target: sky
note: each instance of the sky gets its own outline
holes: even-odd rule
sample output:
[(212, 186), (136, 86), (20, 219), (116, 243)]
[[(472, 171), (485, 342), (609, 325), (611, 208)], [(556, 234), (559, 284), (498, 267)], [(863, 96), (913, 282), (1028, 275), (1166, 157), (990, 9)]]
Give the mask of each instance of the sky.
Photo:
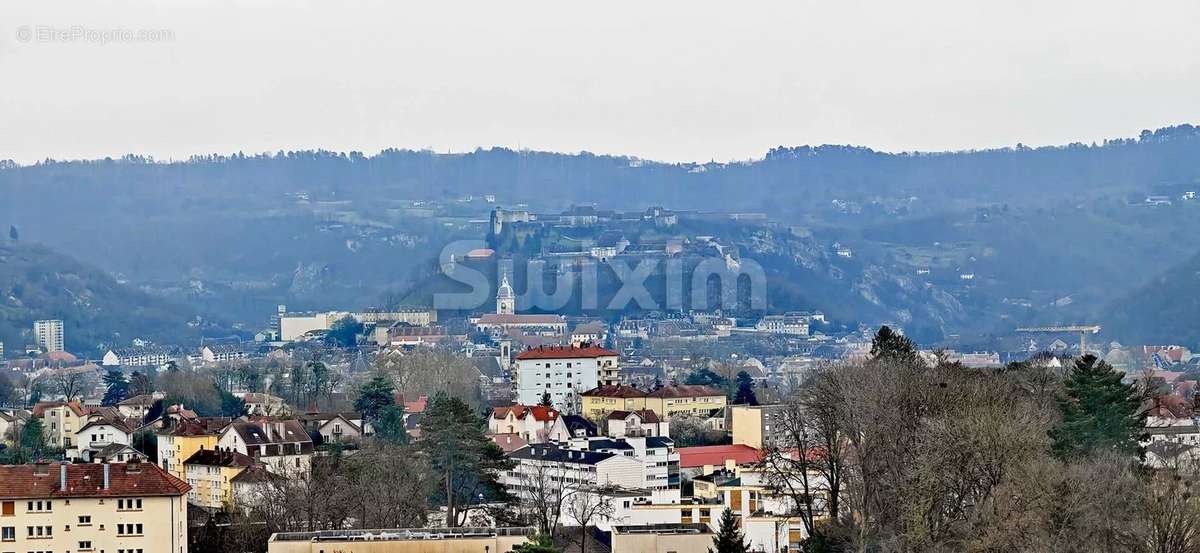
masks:
[(5, 0), (0, 5), (0, 158), (28, 163), (43, 159), (95, 158), (133, 153), (176, 160), (193, 154), (323, 149), (372, 153), (391, 147), (460, 152), (495, 146), (553, 151), (622, 154), (667, 161), (722, 161), (760, 158), (774, 145), (855, 144), (890, 151), (925, 151), (1097, 141), (1179, 123), (1200, 123), (1200, 3), (1193, 0), (1093, 1), (725, 1), (397, 1)]

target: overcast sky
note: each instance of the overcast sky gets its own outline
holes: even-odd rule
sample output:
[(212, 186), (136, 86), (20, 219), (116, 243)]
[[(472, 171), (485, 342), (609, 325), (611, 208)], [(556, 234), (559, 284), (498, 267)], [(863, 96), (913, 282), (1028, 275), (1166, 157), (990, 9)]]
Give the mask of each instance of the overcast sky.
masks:
[[(780, 1), (445, 1), (89, 1), (5, 0), (0, 5), (0, 159), (87, 158), (135, 152), (167, 159), (202, 153), (312, 148), (374, 152), (386, 146), (460, 152), (495, 145), (547, 150), (629, 154), (652, 159), (702, 161), (757, 158), (773, 145), (858, 144), (885, 150), (934, 150), (1065, 143), (1135, 135), (1142, 129), (1200, 120), (1200, 3), (1195, 0), (1111, 1)], [(49, 31), (101, 30), (167, 31), (165, 40), (118, 40), (104, 44), (97, 35), (63, 37)]]

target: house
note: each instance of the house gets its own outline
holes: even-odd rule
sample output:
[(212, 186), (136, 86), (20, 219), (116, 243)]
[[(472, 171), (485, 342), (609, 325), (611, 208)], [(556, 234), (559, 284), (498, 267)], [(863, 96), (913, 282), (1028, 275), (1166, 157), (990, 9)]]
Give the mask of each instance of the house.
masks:
[(669, 437), (669, 423), (659, 418), (654, 411), (646, 409), (628, 411), (620, 410), (609, 413), (606, 421), (607, 425), (607, 435), (614, 438), (652, 436)]
[(567, 414), (562, 417), (568, 433), (572, 437), (594, 437), (599, 435), (597, 425), (581, 415)]
[(105, 551), (116, 553), (140, 549), (147, 551), (187, 552), (187, 503), (185, 497), (190, 489), (187, 484), (153, 465), (135, 461), (127, 463), (97, 464), (42, 463), (0, 466), (0, 549), (7, 551)]
[(345, 411), (344, 413), (307, 413), (297, 417), (307, 431), (321, 435), (323, 443), (331, 443), (354, 442), (360, 440), (364, 435), (362, 414)]
[(619, 355), (615, 352), (596, 346), (585, 344), (581, 346), (544, 346), (521, 352), (516, 358), (517, 403), (530, 405), (540, 403), (544, 394), (548, 394), (556, 409), (572, 411), (568, 406), (573, 406), (581, 391), (594, 388), (602, 384), (609, 385), (616, 384), (619, 378)]
[(111, 445), (117, 444), (127, 446), (131, 445), (133, 434), (136, 429), (128, 424), (121, 418), (100, 416), (93, 415), (76, 433), (74, 442), (76, 446), (68, 451), (68, 457), (79, 458), (90, 461), (97, 452)]
[(597, 321), (589, 321), (575, 326), (571, 333), (570, 340), (571, 344), (577, 347), (585, 343), (592, 344), (599, 344), (604, 343), (607, 338), (607, 327), (604, 323)]
[(188, 502), (211, 511), (230, 511), (235, 507), (233, 479), (246, 469), (256, 464), (254, 459), (246, 455), (232, 451), (206, 449), (197, 451), (183, 462), (188, 483), (191, 488), (188, 494)]
[(786, 446), (788, 440), (785, 421), (785, 406), (781, 404), (752, 406), (748, 405), (731, 405), (728, 409), (731, 419), (732, 444), (742, 444), (760, 450), (774, 446)]
[(47, 442), (51, 446), (65, 450), (75, 447), (75, 432), (86, 423), (87, 416), (91, 413), (91, 409), (84, 407), (79, 401), (40, 402), (32, 408), (32, 417), (43, 419), (43, 427)]
[(376, 330), (375, 338), (378, 345), (409, 348), (420, 346), (432, 347), (450, 340), (466, 340), (464, 335), (451, 335), (444, 326), (409, 326), (398, 323), (389, 328)]
[(264, 420), (260, 422), (239, 421), (230, 424), (222, 430), (217, 442), (217, 447), (223, 450), (238, 452), (266, 465), (269, 470), (284, 475), (307, 471), (313, 454), (313, 443), (303, 425), (298, 420)]
[(518, 436), (528, 443), (544, 443), (550, 441), (565, 441), (571, 436), (563, 419), (559, 412), (552, 408), (539, 405), (530, 406), (516, 404), (506, 407), (496, 407), (488, 421), (489, 425), (489, 432), (496, 434), (512, 434)]
[(139, 420), (144, 420), (153, 406), (155, 402), (163, 398), (162, 394), (156, 393), (152, 394), (143, 394), (130, 397), (118, 403), (117, 408), (125, 418), (135, 418)]
[(197, 451), (216, 449), (221, 430), (230, 423), (231, 419), (221, 418), (195, 418), (172, 421), (157, 431), (157, 457), (160, 467), (180, 479), (186, 481), (186, 471), (182, 463)]

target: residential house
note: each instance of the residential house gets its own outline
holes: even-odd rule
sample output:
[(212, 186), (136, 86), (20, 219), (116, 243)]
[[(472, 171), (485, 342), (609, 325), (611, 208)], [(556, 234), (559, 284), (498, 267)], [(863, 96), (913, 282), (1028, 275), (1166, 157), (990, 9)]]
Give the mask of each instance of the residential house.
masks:
[(75, 446), (67, 452), (70, 458), (79, 458), (90, 461), (97, 452), (115, 444), (128, 446), (132, 444), (133, 433), (137, 429), (129, 425), (124, 419), (117, 417), (109, 417), (92, 415), (75, 434), (74, 442)]
[(130, 397), (118, 403), (117, 407), (123, 417), (130, 418), (135, 418), (139, 420), (143, 420), (147, 417), (155, 402), (162, 398), (162, 394), (156, 393), (152, 394), (143, 394)]
[(133, 462), (135, 459), (142, 462), (149, 461), (146, 455), (129, 445), (117, 443), (113, 443), (93, 453), (92, 458), (92, 463), (120, 463)]
[(681, 475), (688, 477), (694, 477), (713, 473), (722, 470), (734, 471), (738, 466), (749, 466), (759, 463), (762, 458), (761, 450), (742, 444), (700, 446), (679, 448)]
[(572, 437), (560, 413), (552, 408), (539, 405), (525, 405), (515, 404), (510, 406), (493, 408), (493, 413), (488, 421), (490, 434), (509, 434), (518, 436), (528, 443), (544, 443), (550, 441), (564, 441)]
[(157, 431), (157, 457), (160, 467), (180, 479), (186, 481), (186, 470), (182, 463), (198, 451), (216, 449), (221, 430), (230, 423), (230, 419), (220, 418), (197, 418), (174, 421)]
[(282, 414), (286, 408), (286, 403), (283, 398), (266, 393), (246, 392), (247, 393), (234, 394), (241, 398), (246, 404), (246, 414), (254, 416), (277, 416)]
[(0, 466), (0, 550), (18, 552), (154, 552), (187, 553), (187, 484), (153, 465), (136, 462), (112, 464), (69, 464), (58, 462)]
[(306, 471), (310, 465), (313, 452), (313, 443), (303, 425), (298, 420), (264, 420), (260, 422), (239, 421), (232, 423), (223, 429), (216, 445), (223, 450), (235, 451), (248, 456), (265, 465), (274, 472), (285, 475)]
[(324, 443), (356, 442), (366, 435), (364, 431), (362, 415), (354, 412), (344, 412), (342, 413), (308, 413), (298, 416), (298, 419), (310, 433), (320, 434)]
[(183, 462), (187, 478), (187, 482), (191, 488), (188, 497), (189, 503), (212, 511), (228, 511), (234, 509), (235, 503), (233, 479), (246, 469), (256, 464), (253, 458), (234, 451), (206, 449), (197, 451)]
[(55, 448), (70, 449), (76, 445), (74, 441), (76, 431), (83, 426), (92, 410), (84, 406), (78, 401), (56, 401), (52, 402), (40, 402), (32, 408), (32, 417), (43, 419), (43, 428), (48, 444)]
[(611, 412), (607, 418), (607, 436), (615, 438), (653, 436), (669, 437), (669, 423), (665, 420), (660, 419), (654, 411), (646, 409), (628, 411), (620, 410)]

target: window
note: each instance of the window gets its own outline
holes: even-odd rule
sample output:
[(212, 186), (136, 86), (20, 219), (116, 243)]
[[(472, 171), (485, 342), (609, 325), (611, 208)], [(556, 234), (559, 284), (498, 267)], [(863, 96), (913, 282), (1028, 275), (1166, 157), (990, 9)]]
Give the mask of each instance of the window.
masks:
[(0, 530), (0, 541), (4, 541), (7, 542), (11, 541), (15, 541), (15, 527), (2, 527)]
[(27, 512), (50, 512), (52, 509), (52, 502), (48, 500), (44, 501), (27, 501)]
[(15, 512), (15, 503), (12, 501), (4, 501), (0, 506), (0, 516), (14, 516)]
[(27, 526), (27, 538), (34, 539), (51, 538), (53, 526)]
[(80, 515), (78, 518), (78, 526), (91, 526), (91, 515)]
[(77, 549), (81, 551), (88, 551), (92, 550), (92, 541), (79, 541)]

